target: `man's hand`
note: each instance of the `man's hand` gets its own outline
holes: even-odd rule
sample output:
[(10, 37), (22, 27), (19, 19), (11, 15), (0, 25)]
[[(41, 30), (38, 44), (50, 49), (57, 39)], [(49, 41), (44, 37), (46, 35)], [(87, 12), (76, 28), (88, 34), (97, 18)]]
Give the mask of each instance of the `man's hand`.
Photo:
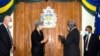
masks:
[(64, 36), (58, 35), (59, 42), (60, 41), (62, 40), (65, 39)]

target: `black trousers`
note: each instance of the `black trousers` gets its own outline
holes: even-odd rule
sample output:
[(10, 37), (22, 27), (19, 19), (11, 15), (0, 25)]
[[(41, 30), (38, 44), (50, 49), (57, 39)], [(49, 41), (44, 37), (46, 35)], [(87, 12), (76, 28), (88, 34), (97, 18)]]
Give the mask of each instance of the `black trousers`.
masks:
[(84, 56), (88, 56), (88, 51), (85, 51), (84, 54)]
[(85, 51), (84, 54), (84, 56), (97, 56), (97, 52), (93, 52)]

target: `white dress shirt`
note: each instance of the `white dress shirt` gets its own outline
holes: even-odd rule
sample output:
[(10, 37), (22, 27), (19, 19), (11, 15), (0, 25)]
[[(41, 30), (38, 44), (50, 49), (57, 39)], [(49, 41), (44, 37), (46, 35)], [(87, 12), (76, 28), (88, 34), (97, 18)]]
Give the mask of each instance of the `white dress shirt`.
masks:
[(88, 41), (86, 47), (86, 51), (88, 51), (88, 47), (90, 40), (92, 33), (88, 33), (90, 34), (85, 38), (89, 40)]

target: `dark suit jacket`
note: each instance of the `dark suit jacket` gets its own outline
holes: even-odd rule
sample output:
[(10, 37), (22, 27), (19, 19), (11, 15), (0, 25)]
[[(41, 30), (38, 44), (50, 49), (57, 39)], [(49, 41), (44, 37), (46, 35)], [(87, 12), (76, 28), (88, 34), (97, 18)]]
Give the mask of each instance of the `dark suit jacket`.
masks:
[[(88, 53), (87, 51), (88, 56), (97, 56), (97, 52), (98, 44), (98, 37), (94, 37), (96, 36), (93, 34), (91, 34), (91, 35), (88, 46)], [(86, 50), (85, 45), (85, 43), (84, 45), (84, 55), (86, 52), (85, 48)], [(85, 42), (87, 35), (85, 35), (84, 37), (84, 44)]]
[(35, 29), (32, 33), (31, 38), (32, 48), (31, 52), (32, 50), (32, 56), (44, 56), (44, 49), (43, 51), (44, 47), (44, 44), (41, 44), (41, 42), (44, 38), (43, 33), (41, 30), (40, 33)]
[(10, 54), (10, 50), (12, 46), (11, 44), (11, 40), (9, 35), (4, 25), (2, 25), (4, 24), (0, 25), (0, 56), (9, 56)]
[(66, 39), (62, 39), (61, 41), (64, 45), (64, 56), (80, 56), (79, 44), (80, 40), (80, 36), (79, 32), (77, 28), (73, 29), (70, 33), (69, 31), (69, 34), (68, 34)]

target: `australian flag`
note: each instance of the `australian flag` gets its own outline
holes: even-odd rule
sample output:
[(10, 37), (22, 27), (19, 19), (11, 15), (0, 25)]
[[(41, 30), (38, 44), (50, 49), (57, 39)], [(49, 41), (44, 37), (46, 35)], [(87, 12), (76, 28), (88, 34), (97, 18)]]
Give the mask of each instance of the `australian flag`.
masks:
[(97, 3), (97, 8), (95, 18), (95, 34), (96, 36), (100, 36), (100, 5), (98, 4)]

